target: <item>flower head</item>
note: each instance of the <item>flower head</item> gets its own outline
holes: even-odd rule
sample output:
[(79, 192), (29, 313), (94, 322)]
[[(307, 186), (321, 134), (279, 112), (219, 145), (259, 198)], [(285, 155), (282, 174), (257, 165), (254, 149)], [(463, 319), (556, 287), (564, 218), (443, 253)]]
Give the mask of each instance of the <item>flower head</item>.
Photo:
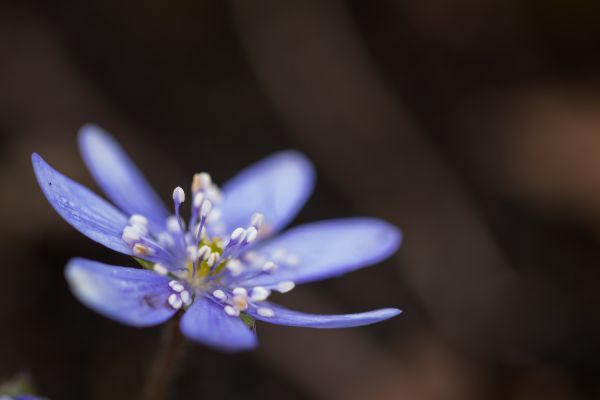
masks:
[[(382, 309), (358, 314), (338, 315), (317, 315), (291, 311), (268, 301), (272, 292), (286, 293), (299, 284), (332, 277), (378, 262), (393, 253), (400, 244), (400, 230), (388, 223), (374, 218), (353, 218), (323, 221), (300, 226), (275, 236), (297, 213), (312, 192), (315, 174), (311, 163), (300, 153), (289, 151), (277, 153), (245, 169), (220, 189), (206, 172), (194, 174), (189, 192), (178, 186), (172, 192), (173, 208), (167, 209), (141, 173), (114, 139), (95, 125), (87, 125), (80, 130), (79, 143), (84, 161), (97, 182), (116, 207), (55, 170), (37, 154), (32, 155), (33, 166), (39, 183), (49, 202), (64, 219), (85, 235), (109, 248), (136, 258), (145, 269), (114, 266), (79, 258), (71, 259), (66, 268), (66, 277), (74, 294), (86, 305), (109, 318), (132, 326), (149, 326), (162, 323), (177, 313), (182, 313), (180, 327), (185, 336), (215, 348), (232, 351), (256, 347), (254, 319), (281, 325), (321, 328), (335, 328), (365, 325), (393, 317), (401, 312), (396, 309)], [(190, 204), (189, 218), (183, 219), (184, 204)]]

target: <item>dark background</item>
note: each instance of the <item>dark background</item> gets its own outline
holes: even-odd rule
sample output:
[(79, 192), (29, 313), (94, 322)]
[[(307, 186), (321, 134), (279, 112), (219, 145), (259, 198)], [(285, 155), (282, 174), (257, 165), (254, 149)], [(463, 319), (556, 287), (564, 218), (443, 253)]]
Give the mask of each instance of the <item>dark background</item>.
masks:
[(380, 266), (321, 283), (308, 285), (280, 298), (285, 305), (312, 312), (349, 312), (394, 305), (405, 310), (402, 316), (374, 326), (349, 330), (323, 331), (259, 325), (260, 348), (255, 352), (232, 356), (214, 352), (199, 345), (191, 345), (173, 387), (173, 399), (230, 398), (467, 400), (472, 399), (591, 399), (599, 397), (600, 331), (600, 84), (600, 3), (589, 0), (402, 0), (398, 1), (274, 0), (20, 1), (0, 2), (0, 268), (0, 380), (24, 371), (30, 374), (41, 393), (55, 399), (136, 399), (160, 337), (160, 328), (140, 330), (119, 325), (88, 310), (72, 297), (63, 278), (63, 266), (73, 255), (132, 266), (131, 261), (88, 240), (62, 221), (46, 202), (34, 179), (29, 157), (35, 150), (65, 174), (95, 188), (77, 152), (76, 131), (85, 122), (96, 122), (117, 136), (166, 199), (176, 185), (187, 187), (193, 172), (208, 171), (221, 183), (244, 166), (278, 149), (296, 148), (306, 153), (319, 169), (317, 190), (295, 223), (357, 214), (384, 217), (403, 228), (406, 240), (398, 254)]

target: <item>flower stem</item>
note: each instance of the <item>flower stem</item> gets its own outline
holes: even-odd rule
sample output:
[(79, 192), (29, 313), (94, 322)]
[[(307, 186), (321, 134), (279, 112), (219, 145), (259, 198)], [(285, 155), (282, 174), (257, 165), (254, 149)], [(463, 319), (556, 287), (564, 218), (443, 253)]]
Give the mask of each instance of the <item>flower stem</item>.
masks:
[(141, 396), (142, 400), (164, 400), (170, 385), (177, 371), (179, 362), (185, 346), (186, 341), (180, 331), (179, 326), (180, 314), (178, 314), (166, 324), (163, 331), (162, 344), (156, 355), (151, 369), (149, 373)]

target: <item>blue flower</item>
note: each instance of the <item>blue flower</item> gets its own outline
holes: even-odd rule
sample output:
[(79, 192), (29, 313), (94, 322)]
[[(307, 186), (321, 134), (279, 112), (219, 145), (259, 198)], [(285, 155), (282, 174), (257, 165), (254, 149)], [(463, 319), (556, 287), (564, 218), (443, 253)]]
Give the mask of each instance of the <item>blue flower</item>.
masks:
[(146, 269), (113, 266), (81, 258), (71, 259), (66, 268), (66, 277), (75, 296), (86, 305), (103, 315), (124, 324), (141, 327), (162, 323), (181, 312), (180, 329), (190, 339), (221, 350), (232, 351), (254, 348), (257, 342), (253, 326), (255, 320), (282, 325), (319, 328), (336, 328), (360, 326), (384, 320), (400, 314), (400, 310), (389, 308), (348, 315), (315, 315), (290, 310), (267, 301), (272, 292), (288, 292), (296, 285), (340, 275), (381, 261), (396, 251), (401, 241), (401, 233), (395, 226), (375, 218), (348, 218), (304, 224), (275, 236), (298, 212), (314, 188), (315, 173), (312, 164), (300, 153), (293, 151), (278, 152), (245, 169), (219, 189), (206, 173), (195, 174), (191, 187), (191, 213), (186, 222), (180, 214), (180, 207), (185, 201), (185, 191), (178, 186), (173, 192), (174, 212), (169, 212), (139, 170), (113, 138), (96, 126), (86, 125), (79, 132), (79, 147), (85, 163), (98, 184), (116, 207), (55, 170), (36, 153), (31, 156), (38, 182), (49, 202), (66, 221), (85, 235), (111, 249), (135, 257)]

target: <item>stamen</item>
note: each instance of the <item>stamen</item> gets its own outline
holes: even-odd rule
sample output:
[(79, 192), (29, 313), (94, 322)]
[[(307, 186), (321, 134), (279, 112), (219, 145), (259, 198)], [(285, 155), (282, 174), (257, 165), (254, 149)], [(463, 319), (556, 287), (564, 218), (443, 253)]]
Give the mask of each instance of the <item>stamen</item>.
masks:
[(211, 177), (208, 173), (202, 172), (204, 173), (198, 173), (194, 174), (192, 184), (192, 192), (194, 193), (207, 188), (211, 185), (212, 181)]
[(253, 242), (257, 238), (258, 234), (258, 231), (254, 226), (247, 228), (245, 232), (245, 238), (244, 242), (245, 244), (249, 244)]
[(253, 288), (252, 287), (251, 295), (250, 299), (253, 301), (264, 301), (270, 296), (271, 292), (270, 290), (265, 288), (261, 286), (257, 286)]
[(245, 311), (248, 307), (248, 303), (246, 298), (247, 297), (235, 295), (232, 300), (233, 306), (236, 310), (241, 311)]
[(143, 244), (139, 243), (135, 243), (133, 246), (133, 251), (135, 255), (140, 256), (146, 256), (154, 254), (154, 250)]
[(286, 293), (290, 291), (295, 288), (295, 283), (291, 281), (284, 281), (277, 284), (277, 290), (281, 293)]
[(262, 271), (269, 274), (274, 273), (278, 268), (277, 264), (271, 261), (267, 261), (262, 267)]
[(263, 317), (265, 317), (269, 318), (274, 316), (275, 314), (275, 313), (272, 309), (264, 307), (259, 307), (257, 310), (257, 314)]
[(247, 251), (242, 255), (246, 262), (253, 267), (260, 269), (261, 269), (262, 266), (267, 260), (265, 256), (261, 254), (254, 251)]
[(176, 218), (181, 234), (181, 240), (183, 245), (186, 246), (186, 237), (185, 239), (186, 233), (184, 223), (181, 217), (180, 212), (180, 208), (181, 204), (185, 201), (185, 193), (183, 189), (179, 186), (174, 189), (173, 194), (175, 213)]
[(180, 205), (181, 204), (185, 201), (185, 194), (184, 190), (180, 187), (179, 186), (175, 188), (173, 192), (173, 199), (175, 203), (176, 204)]
[(195, 208), (199, 208), (204, 200), (205, 198), (204, 194), (201, 192), (197, 192), (199, 193), (195, 193), (193, 200), (193, 207)]
[(204, 245), (200, 247), (198, 251), (198, 259), (206, 260), (211, 255), (212, 251), (210, 247), (206, 245)]
[(291, 254), (287, 256), (285, 260), (286, 265), (290, 267), (295, 267), (299, 266), (300, 262), (300, 258), (296, 255), (295, 254)]
[(231, 243), (235, 244), (242, 241), (244, 239), (246, 232), (243, 228), (239, 227), (238, 227), (231, 233), (230, 238)]
[(244, 266), (243, 265), (240, 261), (236, 259), (231, 259), (233, 260), (228, 261), (226, 265), (227, 270), (231, 273), (232, 276), (236, 277), (242, 274), (244, 270)]
[(189, 306), (192, 302), (192, 298), (189, 292), (190, 291), (185, 290), (184, 291), (180, 293), (180, 297), (183, 302), (186, 306)]
[(290, 267), (297, 267), (300, 263), (300, 259), (297, 255), (289, 253), (288, 251), (282, 248), (276, 248), (271, 254), (271, 258), (275, 261), (283, 265)]
[(247, 296), (247, 291), (245, 288), (241, 287), (237, 287), (233, 289), (232, 293), (237, 296), (240, 296), (246, 298)]
[(178, 310), (182, 307), (183, 303), (183, 302), (179, 295), (178, 295), (174, 293), (168, 297), (168, 302), (170, 306), (176, 310)]
[(233, 317), (238, 317), (240, 313), (238, 310), (233, 307), (229, 305), (226, 305), (224, 308), (225, 313), (230, 316)]
[(152, 269), (160, 275), (164, 275), (163, 276), (168, 274), (168, 271), (166, 267), (159, 263), (155, 263)]
[(200, 209), (200, 218), (202, 219), (206, 219), (207, 215), (208, 216), (212, 209), (212, 203), (210, 200), (206, 199), (202, 202)]
[(123, 231), (122, 236), (122, 238), (128, 245), (132, 246), (138, 241), (141, 239), (141, 232), (135, 227), (130, 226), (126, 226)]
[[(161, 232), (157, 235), (158, 243), (162, 246), (167, 248), (171, 248), (175, 245), (175, 241), (173, 238), (169, 233), (165, 232)], [(177, 225), (177, 230), (179, 230), (179, 228)]]
[(184, 291), (185, 289), (185, 287), (179, 282), (175, 280), (171, 280), (168, 285), (174, 291), (180, 293)]
[(223, 299), (224, 301), (227, 297), (224, 291), (220, 289), (216, 289), (218, 290), (213, 291), (213, 293), (212, 293), (215, 298), (222, 301)]
[(172, 215), (167, 218), (167, 219), (166, 223), (168, 231), (173, 232), (171, 233), (176, 233), (180, 232), (180, 225), (179, 221), (176, 216)]
[(148, 226), (148, 220), (145, 216), (138, 214), (134, 214), (130, 216), (129, 220), (129, 224), (134, 225)]
[(262, 225), (264, 221), (264, 215), (261, 213), (257, 213), (259, 212), (252, 214), (250, 224), (256, 228), (258, 230), (260, 230), (260, 228)]
[(205, 190), (205, 192), (208, 198), (212, 201), (216, 203), (220, 203), (222, 200), (222, 195), (220, 191), (216, 185), (213, 184)]
[(218, 261), (220, 257), (218, 253), (214, 252), (212, 253), (211, 253), (206, 262), (209, 267), (213, 267)]
[(198, 254), (198, 249), (197, 247), (193, 245), (190, 245), (186, 247), (186, 254), (189, 260), (191, 260), (194, 262), (198, 259), (199, 255)]
[(221, 210), (217, 209), (213, 209), (211, 213), (208, 215), (207, 219), (207, 223), (215, 224), (221, 217)]

